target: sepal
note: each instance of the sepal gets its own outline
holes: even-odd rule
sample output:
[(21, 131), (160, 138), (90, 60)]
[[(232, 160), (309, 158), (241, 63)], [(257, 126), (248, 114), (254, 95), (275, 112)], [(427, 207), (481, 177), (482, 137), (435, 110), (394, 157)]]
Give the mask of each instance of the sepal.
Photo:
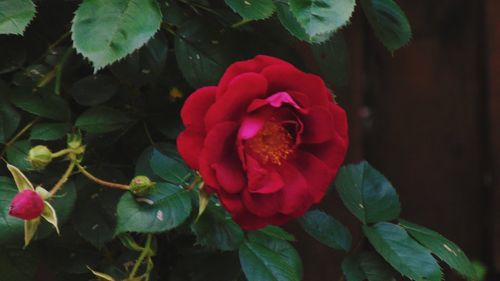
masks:
[(35, 190), (32, 184), (22, 172), (16, 167), (12, 165), (8, 164), (7, 163), (7, 167), (13, 177), (17, 187), (19, 191), (22, 191), (26, 189), (32, 190), (34, 191)]
[(56, 213), (53, 207), (46, 201), (44, 201), (45, 207), (41, 216), (51, 224), (53, 225), (56, 230), (56, 231), (60, 236), (60, 232), (58, 226), (58, 221)]

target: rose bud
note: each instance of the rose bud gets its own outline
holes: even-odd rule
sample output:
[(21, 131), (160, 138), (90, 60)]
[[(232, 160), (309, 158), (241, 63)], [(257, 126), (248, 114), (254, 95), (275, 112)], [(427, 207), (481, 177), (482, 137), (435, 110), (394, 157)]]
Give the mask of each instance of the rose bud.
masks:
[(40, 217), (44, 209), (44, 201), (40, 195), (36, 192), (32, 190), (27, 189), (18, 193), (12, 200), (9, 211), (9, 215), (15, 217), (25, 220), (31, 220)]
[(301, 216), (314, 204), (319, 203), (326, 193), (344, 159), (348, 145), (348, 138), (346, 113), (336, 102), (322, 79), (318, 76), (302, 72), (289, 63), (269, 56), (258, 56), (250, 60), (237, 62), (228, 67), (217, 86), (202, 87), (188, 97), (181, 111), (181, 118), (186, 128), (177, 139), (178, 152), (190, 167), (199, 171), (205, 183), (204, 191), (216, 193), (221, 203), (241, 227), (248, 230), (261, 228), (269, 224), (278, 225)]
[(42, 169), (46, 167), (47, 165), (51, 163), (52, 159), (52, 154), (51, 150), (47, 148), (48, 147), (42, 145), (38, 145), (30, 149), (29, 153), (28, 154), (28, 160), (31, 164), (33, 168), (38, 169)]
[(151, 190), (155, 187), (155, 183), (151, 181), (148, 177), (144, 176), (136, 176), (131, 182), (129, 186), (130, 187), (130, 191), (135, 195), (140, 196), (144, 196), (148, 195)]

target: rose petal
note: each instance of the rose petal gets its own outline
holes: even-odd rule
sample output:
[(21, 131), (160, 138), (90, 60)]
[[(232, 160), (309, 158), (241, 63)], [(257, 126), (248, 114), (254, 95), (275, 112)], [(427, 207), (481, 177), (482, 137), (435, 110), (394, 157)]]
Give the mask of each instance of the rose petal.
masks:
[(204, 130), (204, 119), (207, 112), (210, 106), (214, 103), (215, 99), (215, 93), (218, 87), (204, 87), (199, 89), (193, 93), (187, 98), (181, 111), (181, 116), (183, 123), (186, 127), (191, 126), (195, 129)]
[(252, 193), (267, 194), (274, 193), (278, 191), (283, 188), (284, 182), (280, 175), (274, 169), (270, 168), (265, 168), (261, 166), (259, 162), (252, 157), (248, 155), (247, 158), (247, 168), (248, 186), (248, 190)]
[(335, 131), (334, 126), (333, 128), (334, 120), (332, 114), (327, 106), (314, 106), (310, 108), (309, 114), (302, 115), (301, 120), (303, 122), (304, 130), (301, 137), (303, 143), (318, 143), (325, 142), (332, 139), (334, 137)]
[(228, 67), (228, 68), (222, 77), (219, 83), (217, 93), (217, 97), (224, 95), (232, 79), (241, 74), (250, 72), (259, 73), (266, 67), (272, 65), (287, 65), (293, 67), (289, 63), (279, 59), (269, 56), (259, 55), (254, 58), (249, 60), (237, 62)]
[(247, 140), (255, 136), (262, 128), (264, 126), (265, 120), (259, 118), (248, 116), (243, 119), (243, 120), (238, 133), (239, 138), (244, 139), (242, 140)]
[(234, 78), (229, 85), (225, 94), (216, 101), (213, 106), (211, 106), (206, 115), (205, 120), (205, 124), (208, 131), (210, 129), (218, 123), (226, 121), (239, 121), (245, 113), (245, 110), (250, 102), (255, 99), (265, 95), (267, 91), (267, 82), (262, 75), (254, 73), (245, 73)]
[(324, 143), (312, 145), (305, 144), (301, 145), (300, 149), (307, 152), (312, 154), (326, 164), (334, 175), (344, 161), (347, 149), (347, 141), (336, 137), (332, 140)]
[(177, 142), (177, 148), (181, 156), (190, 168), (197, 170), (199, 166), (198, 161), (204, 142), (205, 134), (192, 129), (192, 127), (189, 127), (178, 135), (176, 142)]
[(332, 172), (330, 168), (322, 161), (315, 156), (310, 153), (298, 150), (294, 154), (295, 157), (291, 160), (291, 164), (294, 165), (308, 183), (309, 193), (314, 203), (318, 203), (324, 196), (330, 185), (333, 178)]
[(274, 93), (284, 91), (288, 92), (295, 91), (307, 95), (312, 105), (324, 105), (333, 100), (327, 88), (322, 79), (318, 76), (311, 74), (307, 74), (296, 69), (296, 68), (283, 65), (274, 65), (266, 68), (260, 73), (267, 78), (268, 83), (268, 91)]
[(293, 166), (289, 164), (285, 164), (280, 171), (281, 176), (285, 181), (285, 187), (281, 190), (280, 195), (280, 213), (287, 215), (299, 213), (304, 212), (310, 207), (313, 201), (309, 193), (308, 182), (304, 178), (302, 174)]
[(274, 215), (278, 212), (280, 205), (280, 193), (265, 194), (249, 193), (251, 192), (247, 189), (241, 192), (242, 197), (244, 206), (251, 212), (256, 215), (260, 217), (268, 217)]
[(246, 230), (253, 230), (258, 229), (264, 227), (270, 223), (266, 218), (259, 217), (248, 211), (245, 207), (239, 195), (232, 195), (221, 193), (219, 196), (220, 201), (224, 207), (232, 216), (235, 222), (239, 225)]

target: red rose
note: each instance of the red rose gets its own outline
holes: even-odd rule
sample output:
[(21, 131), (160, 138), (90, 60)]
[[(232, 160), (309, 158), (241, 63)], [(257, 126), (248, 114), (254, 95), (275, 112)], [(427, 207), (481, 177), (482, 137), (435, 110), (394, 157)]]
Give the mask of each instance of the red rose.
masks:
[(44, 202), (41, 196), (36, 192), (32, 190), (27, 189), (18, 193), (12, 200), (9, 211), (9, 215), (25, 220), (31, 220), (40, 217), (44, 209)]
[(318, 203), (324, 196), (344, 158), (348, 145), (347, 122), (344, 110), (336, 104), (329, 91), (320, 77), (302, 72), (287, 62), (269, 56), (258, 56), (253, 59), (232, 64), (226, 71), (217, 86), (199, 88), (187, 99), (180, 115), (186, 128), (178, 137), (177, 144), (180, 154), (190, 167), (200, 172), (208, 189), (216, 193), (224, 206), (232, 215), (235, 221), (247, 230), (260, 228), (270, 224), (279, 225), (304, 214), (312, 204)]

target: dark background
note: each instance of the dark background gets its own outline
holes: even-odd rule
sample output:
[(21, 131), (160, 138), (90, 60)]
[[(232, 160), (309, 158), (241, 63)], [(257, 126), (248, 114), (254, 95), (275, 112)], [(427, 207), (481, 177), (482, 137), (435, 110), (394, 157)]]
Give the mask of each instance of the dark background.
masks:
[[(375, 39), (358, 6), (351, 25), (345, 29), (351, 54), (351, 79), (348, 88), (335, 90), (339, 100), (349, 113), (351, 144), (347, 162), (356, 162), (365, 158), (390, 179), (398, 191), (403, 207), (402, 217), (436, 230), (461, 246), (471, 259), (480, 261), (488, 266), (490, 280), (500, 280), (500, 276), (493, 274), (500, 270), (500, 56), (500, 0), (439, 0), (399, 0), (398, 2), (409, 18), (413, 31), (413, 37), (409, 45), (391, 54)], [(338, 263), (342, 257), (302, 234), (299, 238), (299, 247), (305, 266), (305, 281), (337, 280), (340, 276)], [(359, 235), (358, 223), (342, 207), (337, 194), (333, 192), (322, 206), (352, 228), (355, 236)], [(463, 280), (446, 268), (446, 280)]]

